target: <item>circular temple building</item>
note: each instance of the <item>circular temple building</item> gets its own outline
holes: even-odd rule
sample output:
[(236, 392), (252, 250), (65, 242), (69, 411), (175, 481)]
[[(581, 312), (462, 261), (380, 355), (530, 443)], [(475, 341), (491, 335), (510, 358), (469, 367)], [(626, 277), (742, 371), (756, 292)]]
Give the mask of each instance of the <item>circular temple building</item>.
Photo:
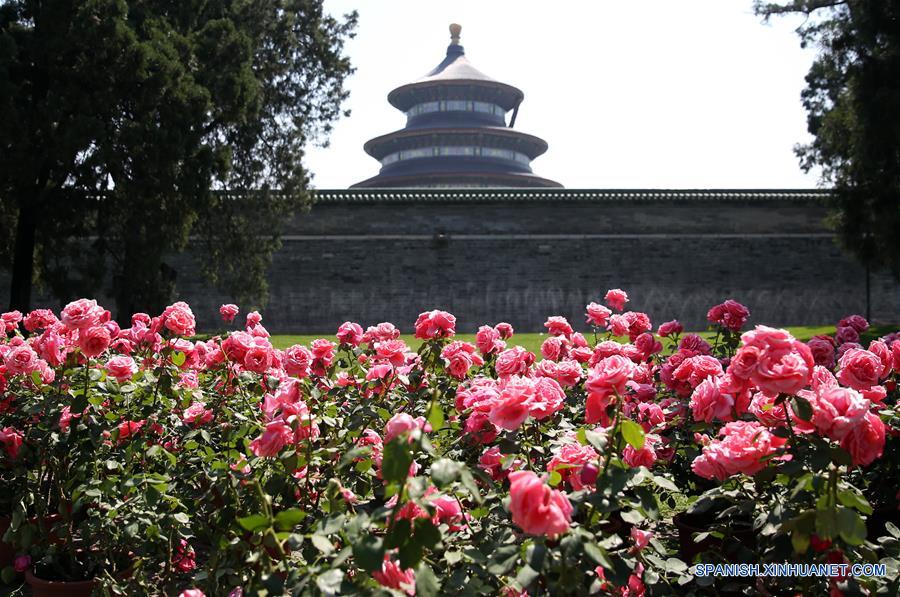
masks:
[[(353, 185), (353, 188), (430, 188), (451, 187), (511, 188), (562, 187), (559, 183), (534, 175), (529, 162), (545, 152), (548, 146), (543, 139), (513, 129), (518, 111), (525, 94), (519, 89), (486, 76), (470, 64), (459, 41), (460, 26), (454, 23), (450, 26), (451, 40), (445, 59), (423, 78), (395, 89), (388, 95), (388, 102), (407, 115), (407, 123), (403, 129), (369, 140), (364, 146), (365, 151), (383, 165), (378, 175)], [(511, 117), (507, 125), (507, 114), (511, 112)]]

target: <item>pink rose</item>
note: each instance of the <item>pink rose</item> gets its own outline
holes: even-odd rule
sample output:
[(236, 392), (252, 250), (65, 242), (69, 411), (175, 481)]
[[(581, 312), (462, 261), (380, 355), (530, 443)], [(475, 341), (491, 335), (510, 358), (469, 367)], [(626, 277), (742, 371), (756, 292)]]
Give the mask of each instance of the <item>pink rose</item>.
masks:
[(14, 560), (13, 566), (15, 571), (20, 574), (26, 572), (30, 568), (32, 560), (31, 556), (25, 555), (18, 555)]
[(565, 398), (565, 393), (560, 385), (556, 380), (546, 377), (540, 377), (534, 381), (533, 385), (534, 389), (534, 394), (528, 405), (530, 415), (537, 420), (542, 420), (551, 416), (562, 408)]
[(647, 314), (640, 312), (627, 312), (623, 314), (623, 316), (628, 324), (627, 335), (632, 342), (642, 334), (651, 330), (652, 326), (649, 316)]
[(709, 479), (715, 478), (721, 481), (735, 474), (741, 473), (749, 475), (755, 474), (767, 466), (766, 457), (776, 452), (787, 440), (774, 435), (757, 422), (736, 421), (727, 423), (720, 433), (721, 439), (714, 440), (704, 447), (702, 454), (695, 459), (692, 464), (693, 471), (700, 476)]
[(706, 355), (710, 354), (712, 349), (711, 345), (700, 336), (696, 334), (686, 334), (679, 343), (679, 350), (683, 352), (690, 353), (686, 356), (693, 356), (698, 354), (702, 354)]
[(869, 329), (869, 323), (865, 318), (860, 315), (850, 315), (840, 320), (837, 327), (848, 327), (853, 328), (859, 335)]
[(416, 591), (415, 586), (415, 572), (411, 569), (402, 569), (398, 562), (393, 561), (388, 554), (385, 554), (381, 570), (373, 572), (372, 577), (380, 584), (385, 587), (405, 592), (408, 595), (415, 595)]
[(630, 323), (624, 314), (615, 314), (610, 317), (608, 324), (608, 329), (614, 336), (619, 337), (625, 336), (628, 334)]
[(109, 330), (103, 326), (99, 326), (86, 329), (83, 329), (79, 332), (78, 343), (83, 355), (89, 358), (95, 358), (102, 354), (110, 345), (111, 339)]
[(376, 359), (387, 361), (396, 367), (402, 366), (406, 363), (409, 347), (402, 340), (396, 339), (383, 341), (375, 343)]
[(18, 329), (18, 325), (22, 320), (23, 317), (21, 311), (13, 311), (0, 314), (0, 330), (4, 331), (8, 334), (14, 333)]
[(708, 423), (718, 420), (725, 422), (733, 420), (734, 399), (731, 395), (721, 392), (715, 377), (708, 377), (697, 386), (691, 396), (690, 405), (695, 421), (704, 421)]
[(567, 482), (575, 492), (587, 487), (581, 478), (582, 468), (589, 463), (597, 463), (600, 455), (589, 445), (583, 446), (577, 443), (569, 443), (562, 446), (547, 465), (547, 472), (551, 473), (555, 471), (562, 477), (563, 482)]
[(502, 340), (499, 332), (496, 328), (485, 325), (480, 327), (476, 335), (476, 344), (482, 355), (496, 354), (503, 350), (507, 345)]
[(479, 367), (483, 365), (484, 361), (476, 352), (476, 346), (466, 342), (456, 341), (450, 343), (442, 350), (441, 354), (450, 375), (457, 379), (464, 379), (468, 374), (469, 369), (473, 366)]
[(586, 322), (596, 327), (605, 327), (612, 312), (606, 307), (595, 302), (591, 302), (586, 307)]
[(249, 330), (261, 324), (262, 317), (258, 311), (252, 311), (247, 314), (245, 324), (245, 328)]
[(895, 340), (891, 345), (892, 363), (892, 367), (895, 372), (900, 372), (900, 340)]
[(362, 327), (356, 323), (347, 321), (343, 323), (338, 329), (336, 336), (340, 344), (347, 345), (355, 347), (359, 345), (362, 341), (364, 333)]
[(531, 380), (521, 377), (510, 377), (502, 388), (499, 397), (492, 407), (489, 416), (490, 421), (497, 426), (510, 431), (518, 429), (529, 415), (529, 406), (534, 398), (534, 386)]
[(367, 329), (362, 338), (361, 343), (372, 345), (376, 342), (391, 340), (399, 338), (400, 332), (394, 325), (388, 322), (382, 322), (376, 326), (372, 326)]
[(335, 354), (334, 351), (335, 347), (334, 343), (324, 339), (315, 339), (310, 344), (310, 350), (313, 356), (313, 361), (311, 365), (311, 373), (320, 377), (326, 375), (326, 369), (332, 365)]
[(34, 371), (38, 369), (38, 356), (32, 348), (27, 344), (23, 344), (10, 349), (4, 357), (4, 364), (9, 375), (15, 375), (20, 374), (29, 375)]
[(196, 324), (194, 315), (187, 303), (179, 301), (166, 308), (162, 316), (165, 328), (177, 335), (184, 336), (193, 336), (195, 333), (195, 328)]
[(172, 563), (175, 569), (182, 573), (190, 572), (196, 568), (195, 553), (193, 549), (185, 539), (180, 539), (172, 558)]
[(553, 361), (558, 361), (566, 355), (567, 349), (566, 340), (562, 337), (552, 336), (543, 341), (541, 348), (541, 353), (544, 358)]
[(23, 442), (23, 436), (19, 431), (12, 427), (6, 427), (0, 430), (0, 445), (2, 445), (7, 455), (11, 460), (15, 460), (18, 456), (19, 450)]
[(444, 311), (436, 310), (420, 314), (415, 324), (415, 337), (421, 339), (425, 340), (444, 337), (451, 337), (455, 335), (455, 330), (456, 318), (451, 314)]
[(514, 330), (512, 325), (505, 322), (501, 322), (496, 325), (495, 328), (500, 334), (501, 339), (506, 340), (510, 339), (514, 334)]
[(749, 317), (751, 311), (739, 302), (729, 299), (724, 302), (711, 308), (708, 312), (707, 317), (709, 322), (720, 326), (732, 332), (739, 332)]
[(807, 344), (813, 356), (815, 364), (829, 368), (833, 368), (835, 364), (835, 349), (834, 340), (829, 336), (817, 335), (810, 339)]
[(843, 384), (857, 390), (863, 390), (878, 384), (883, 374), (887, 373), (883, 363), (877, 354), (862, 349), (850, 349), (839, 360), (840, 370), (836, 378)]
[(612, 308), (618, 311), (622, 311), (625, 305), (629, 300), (626, 292), (619, 289), (611, 289), (606, 293), (605, 298), (606, 303)]
[(502, 378), (517, 375), (522, 375), (526, 373), (530, 365), (534, 360), (534, 355), (518, 345), (500, 353), (495, 364), (497, 375)]
[(554, 536), (562, 534), (569, 530), (573, 509), (567, 497), (562, 493), (547, 486), (541, 478), (531, 471), (515, 471), (509, 474), (510, 486), (510, 498), (509, 507), (513, 522), (528, 534)]
[(109, 376), (114, 378), (120, 383), (130, 380), (137, 371), (138, 368), (133, 358), (129, 356), (119, 355), (109, 359), (106, 364), (106, 369)]
[(636, 527), (632, 527), (630, 535), (634, 544), (634, 548), (639, 551), (645, 548), (653, 537), (653, 533), (649, 531), (645, 531), (641, 530)]
[(743, 344), (729, 365), (728, 372), (740, 379), (748, 379), (762, 391), (768, 394), (794, 394), (808, 385), (815, 364), (810, 350), (804, 343), (796, 341), (787, 331), (774, 329), (764, 326), (758, 326), (752, 331), (744, 333), (741, 337)]
[(255, 344), (247, 350), (244, 356), (243, 365), (247, 370), (259, 373), (265, 373), (270, 367), (272, 363), (272, 350), (270, 346)]
[(543, 326), (548, 329), (548, 333), (552, 336), (562, 336), (569, 337), (574, 331), (566, 318), (559, 316), (550, 316)]
[(721, 364), (718, 359), (711, 356), (703, 355), (698, 355), (685, 359), (673, 372), (673, 376), (675, 380), (688, 382), (691, 386), (696, 388), (703, 380), (713, 377), (721, 376), (724, 372)]
[(672, 320), (664, 323), (659, 326), (657, 334), (661, 337), (668, 337), (680, 334), (683, 332), (684, 328), (677, 320)]
[(589, 370), (588, 377), (584, 387), (588, 392), (609, 394), (614, 393), (621, 395), (625, 393), (626, 385), (635, 371), (635, 366), (632, 361), (621, 355), (612, 355), (601, 360)]
[(205, 424), (211, 421), (213, 417), (212, 410), (206, 409), (204, 403), (195, 401), (184, 411), (182, 419), (186, 424), (191, 424), (200, 425)]
[(466, 419), (463, 432), (474, 442), (480, 444), (487, 444), (493, 441), (498, 436), (498, 429), (489, 419), (489, 412), (475, 411)]
[(225, 323), (232, 323), (239, 312), (238, 306), (234, 304), (223, 304), (219, 310), (220, 315)]
[(410, 415), (406, 413), (397, 413), (386, 424), (383, 436), (383, 442), (388, 443), (393, 439), (402, 435), (410, 433), (415, 430), (419, 429), (427, 432), (431, 430), (430, 426), (423, 417), (414, 418)]
[(508, 468), (503, 469), (503, 461), (507, 456), (500, 452), (499, 447), (494, 446), (485, 450), (479, 458), (479, 462), (478, 466), (491, 476), (494, 481), (501, 481), (506, 479), (510, 471), (521, 469), (524, 464), (520, 459), (513, 459), (509, 464)]
[(626, 465), (632, 468), (643, 466), (651, 469), (657, 461), (657, 455), (653, 445), (659, 442), (658, 436), (650, 434), (645, 436), (644, 445), (640, 448), (635, 448), (628, 443), (623, 450), (622, 458)]
[(68, 304), (61, 312), (61, 322), (71, 329), (82, 329), (94, 326), (100, 323), (100, 319), (104, 310), (98, 306), (96, 300), (90, 299), (79, 299)]
[(294, 434), (291, 426), (286, 423), (282, 420), (276, 420), (268, 423), (265, 429), (261, 435), (250, 443), (250, 449), (257, 457), (276, 457), (282, 448), (292, 442)]
[(662, 344), (650, 333), (642, 333), (635, 339), (634, 344), (635, 348), (641, 353), (642, 360), (647, 360), (652, 355), (661, 352), (663, 348)]
[(30, 312), (24, 319), (23, 324), (26, 330), (33, 333), (45, 330), (55, 324), (58, 320), (52, 311), (48, 309), (38, 309)]
[(555, 378), (562, 386), (569, 387), (575, 387), (584, 375), (582, 367), (577, 361), (571, 360), (563, 360), (557, 364)]
[(844, 327), (838, 326), (835, 337), (838, 344), (857, 343), (859, 342), (859, 333), (855, 328), (848, 326)]
[(827, 388), (809, 401), (813, 406), (813, 415), (812, 422), (820, 433), (835, 440), (840, 441), (857, 426), (861, 424), (864, 418), (869, 411), (870, 403), (857, 392), (851, 389), (840, 387)]
[(312, 353), (305, 347), (301, 345), (293, 345), (284, 351), (283, 364), (284, 369), (287, 374), (301, 379), (309, 376), (310, 372), (310, 365), (313, 359)]
[(205, 593), (199, 589), (186, 589), (180, 593), (178, 597), (206, 597)]
[(866, 414), (862, 422), (854, 427), (841, 441), (841, 447), (850, 453), (854, 464), (860, 466), (867, 466), (882, 455), (884, 449), (886, 436), (886, 429), (884, 424), (876, 414), (870, 412)]

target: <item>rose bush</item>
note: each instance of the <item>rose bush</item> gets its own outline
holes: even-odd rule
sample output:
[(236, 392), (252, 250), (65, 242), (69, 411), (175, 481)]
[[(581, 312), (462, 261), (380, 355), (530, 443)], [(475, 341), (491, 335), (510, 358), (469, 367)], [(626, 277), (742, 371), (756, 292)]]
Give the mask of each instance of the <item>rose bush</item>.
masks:
[[(832, 592), (897, 594), (898, 578), (898, 419), (896, 411), (900, 342), (894, 334), (862, 344), (869, 324), (858, 315), (842, 319), (833, 335), (800, 342), (785, 331), (761, 326), (743, 332), (751, 312), (732, 298), (710, 308), (711, 343), (670, 320), (653, 332), (649, 315), (625, 309), (631, 298), (618, 288), (585, 307), (590, 341), (563, 317), (550, 316), (540, 357), (515, 344), (514, 330), (507, 323), (479, 327), (475, 345), (457, 340), (456, 317), (438, 309), (420, 314), (413, 327), (422, 347), (413, 353), (390, 322), (367, 328), (346, 321), (334, 336), (281, 350), (273, 348), (259, 312), (249, 313), (241, 330), (197, 338), (194, 314), (186, 303), (174, 303), (158, 316), (138, 313), (122, 328), (95, 300), (75, 300), (60, 312), (3, 313), (0, 355), (0, 526), (10, 559), (1, 563), (7, 584), (27, 569), (45, 580), (93, 580), (104, 594), (234, 595), (392, 592), (396, 594), (643, 594)], [(695, 578), (689, 566), (696, 563), (884, 563), (888, 575), (868, 578)], [(223, 323), (237, 322), (238, 306), (222, 305)]]

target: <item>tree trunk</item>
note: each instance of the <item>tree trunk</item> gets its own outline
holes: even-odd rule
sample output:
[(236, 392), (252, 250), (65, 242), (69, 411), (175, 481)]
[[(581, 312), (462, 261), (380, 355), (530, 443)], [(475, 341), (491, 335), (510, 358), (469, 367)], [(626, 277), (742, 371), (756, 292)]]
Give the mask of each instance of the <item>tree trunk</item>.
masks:
[(10, 310), (18, 310), (25, 314), (30, 310), (31, 302), (32, 281), (34, 270), (34, 255), (37, 219), (37, 212), (35, 201), (27, 200), (19, 206), (10, 290)]

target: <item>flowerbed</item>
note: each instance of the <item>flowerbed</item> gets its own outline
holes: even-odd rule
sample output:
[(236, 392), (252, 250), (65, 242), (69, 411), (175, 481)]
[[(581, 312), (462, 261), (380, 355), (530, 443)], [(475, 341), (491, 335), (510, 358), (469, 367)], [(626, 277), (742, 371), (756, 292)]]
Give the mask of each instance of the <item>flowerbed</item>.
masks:
[[(413, 327), (423, 345), (413, 354), (388, 322), (367, 329), (345, 322), (335, 337), (277, 351), (256, 312), (248, 314), (244, 330), (195, 342), (194, 316), (186, 304), (177, 302), (156, 318), (139, 313), (122, 329), (97, 302), (81, 298), (60, 312), (3, 313), (0, 353), (0, 528), (7, 550), (2, 580), (13, 584), (18, 572), (58, 581), (94, 580), (94, 590), (114, 594), (232, 595), (394, 592), (398, 594), (650, 594), (719, 593), (778, 594), (797, 591), (898, 594), (898, 419), (895, 412), (900, 343), (893, 334), (862, 347), (857, 341), (869, 324), (857, 315), (841, 320), (834, 335), (799, 342), (785, 331), (759, 326), (742, 334), (750, 311), (731, 299), (710, 309), (708, 317), (717, 334), (711, 343), (669, 321), (653, 331), (648, 315), (626, 310), (626, 293), (613, 289), (602, 304), (587, 305), (588, 334), (577, 333), (563, 317), (549, 317), (541, 358), (517, 345), (510, 325), (481, 326), (474, 344), (455, 340), (455, 318), (441, 310), (422, 313)], [(884, 577), (718, 577), (692, 575), (691, 564), (698, 563), (884, 563)], [(220, 312), (227, 323), (236, 319), (237, 307), (225, 304)]]

